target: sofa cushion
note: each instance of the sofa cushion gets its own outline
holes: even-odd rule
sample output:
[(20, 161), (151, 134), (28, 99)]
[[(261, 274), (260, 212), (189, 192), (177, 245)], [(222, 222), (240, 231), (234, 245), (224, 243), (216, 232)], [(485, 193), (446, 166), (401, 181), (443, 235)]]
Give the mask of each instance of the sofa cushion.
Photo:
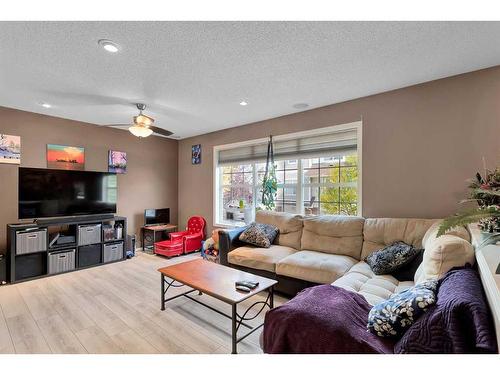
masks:
[(360, 259), (361, 248), (363, 240), (363, 227), (364, 219), (360, 217), (331, 215), (317, 216), (304, 218), (303, 223), (304, 227), (302, 236), (301, 247), (302, 250), (312, 250), (332, 254), (349, 256), (358, 260)]
[(268, 248), (261, 248), (250, 246), (239, 247), (228, 253), (228, 262), (232, 264), (255, 269), (263, 270), (275, 273), (275, 267), (277, 262), (286, 257), (298, 251), (289, 247), (277, 245), (272, 245)]
[(422, 248), (422, 239), (428, 229), (437, 220), (431, 219), (416, 219), (394, 218), (373, 218), (365, 220), (363, 231), (364, 239), (362, 249), (361, 259), (364, 259), (373, 252), (381, 249), (396, 242), (400, 241), (418, 248)]
[(329, 284), (344, 274), (350, 268), (357, 262), (352, 257), (304, 250), (293, 254), (279, 261), (276, 266), (276, 274), (322, 284)]
[(423, 257), (422, 268), (415, 276), (415, 281), (419, 283), (431, 279), (440, 279), (450, 270), (455, 267), (462, 267), (468, 264), (473, 265), (475, 260), (474, 248), (469, 242), (462, 238), (452, 235), (445, 234), (435, 239), (428, 240), (426, 248)]
[(368, 264), (363, 261), (357, 263), (343, 276), (331, 284), (355, 292), (359, 293), (364, 296), (368, 303), (372, 305), (375, 305), (388, 299), (395, 293), (399, 293), (413, 286), (415, 282), (409, 281), (400, 282), (392, 276), (388, 275), (375, 275)]
[(256, 222), (275, 226), (279, 229), (279, 233), (274, 242), (274, 243), (278, 245), (291, 247), (297, 250), (300, 250), (300, 246), (302, 233), (302, 216), (294, 214), (262, 210), (256, 211)]
[[(422, 240), (422, 247), (425, 248), (427, 247), (427, 243), (429, 243), (437, 238), (437, 234), (439, 227), (443, 220), (438, 220), (427, 230)], [(466, 228), (461, 226), (448, 230), (445, 234), (454, 236), (459, 237), (469, 242), (471, 241), (470, 234)]]

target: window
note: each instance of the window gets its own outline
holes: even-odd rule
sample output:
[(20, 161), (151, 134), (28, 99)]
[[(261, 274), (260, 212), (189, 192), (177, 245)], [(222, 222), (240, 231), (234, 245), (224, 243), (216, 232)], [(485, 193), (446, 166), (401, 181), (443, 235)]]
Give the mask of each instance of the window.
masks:
[(253, 207), (253, 204), (256, 191), (256, 185), (254, 182), (254, 164), (240, 164), (242, 165), (226, 166), (220, 167), (220, 174), (221, 178), (219, 192), (221, 207), (221, 212), (223, 212), (222, 222), (233, 223), (244, 222), (244, 213), (240, 208), (240, 201), (247, 207)]
[[(276, 211), (312, 215), (361, 215), (360, 189), (361, 185), (360, 170), (361, 158), (360, 139), (361, 123), (355, 123), (344, 126), (321, 129), (327, 133), (319, 134), (314, 131), (288, 136), (282, 140), (277, 136), (274, 144), (276, 172), (278, 187), (276, 199)], [(261, 203), (261, 188), (265, 170), (266, 139), (239, 145), (228, 145), (215, 148), (215, 225), (241, 225), (254, 219), (255, 210)]]
[(357, 154), (347, 154), (343, 156), (327, 158), (312, 158), (302, 160), (303, 170), (303, 188), (304, 210), (305, 214), (321, 215), (328, 214), (356, 215), (358, 211), (357, 209), (358, 199), (357, 189), (358, 171)]

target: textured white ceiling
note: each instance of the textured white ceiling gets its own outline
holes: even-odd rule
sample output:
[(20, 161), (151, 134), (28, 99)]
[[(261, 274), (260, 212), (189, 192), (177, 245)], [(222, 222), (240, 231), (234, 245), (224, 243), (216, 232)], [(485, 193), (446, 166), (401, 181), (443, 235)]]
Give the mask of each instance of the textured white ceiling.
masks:
[[(0, 22), (0, 105), (98, 124), (127, 123), (136, 112), (133, 103), (144, 102), (151, 107), (146, 113), (155, 117), (158, 125), (182, 138), (301, 111), (292, 107), (297, 103), (309, 103), (309, 109), (427, 81), (500, 64), (500, 22)], [(118, 54), (110, 54), (98, 47), (97, 39), (111, 39), (122, 47)], [(54, 108), (46, 109), (38, 105), (40, 101), (51, 103)], [(239, 105), (242, 99), (250, 104), (244, 107)]]

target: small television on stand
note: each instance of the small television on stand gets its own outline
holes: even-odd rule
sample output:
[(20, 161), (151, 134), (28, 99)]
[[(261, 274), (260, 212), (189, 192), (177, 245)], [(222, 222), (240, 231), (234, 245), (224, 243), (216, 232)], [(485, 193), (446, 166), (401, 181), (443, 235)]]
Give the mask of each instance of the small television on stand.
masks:
[(146, 209), (144, 215), (144, 226), (163, 225), (169, 224), (170, 220), (170, 209), (168, 208), (163, 208), (161, 209)]

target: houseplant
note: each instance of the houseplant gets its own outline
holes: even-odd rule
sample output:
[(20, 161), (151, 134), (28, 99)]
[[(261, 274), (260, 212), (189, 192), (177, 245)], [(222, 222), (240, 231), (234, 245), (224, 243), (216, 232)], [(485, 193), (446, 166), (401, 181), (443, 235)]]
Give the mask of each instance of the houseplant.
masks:
[(474, 179), (470, 180), (469, 188), (471, 189), (469, 197), (461, 203), (473, 201), (477, 202), (478, 207), (454, 215), (443, 220), (438, 231), (438, 236), (442, 235), (448, 230), (452, 228), (478, 222), (481, 230), (492, 233), (496, 232), (500, 232), (500, 166), (493, 170), (485, 169), (483, 177), (478, 171)]
[(278, 184), (276, 174), (276, 166), (274, 162), (274, 157), (272, 136), (270, 136), (269, 139), (267, 151), (266, 166), (265, 173), (263, 178), (262, 189), (262, 206), (267, 210), (274, 210), (276, 205), (275, 204), (275, 200), (278, 188)]

